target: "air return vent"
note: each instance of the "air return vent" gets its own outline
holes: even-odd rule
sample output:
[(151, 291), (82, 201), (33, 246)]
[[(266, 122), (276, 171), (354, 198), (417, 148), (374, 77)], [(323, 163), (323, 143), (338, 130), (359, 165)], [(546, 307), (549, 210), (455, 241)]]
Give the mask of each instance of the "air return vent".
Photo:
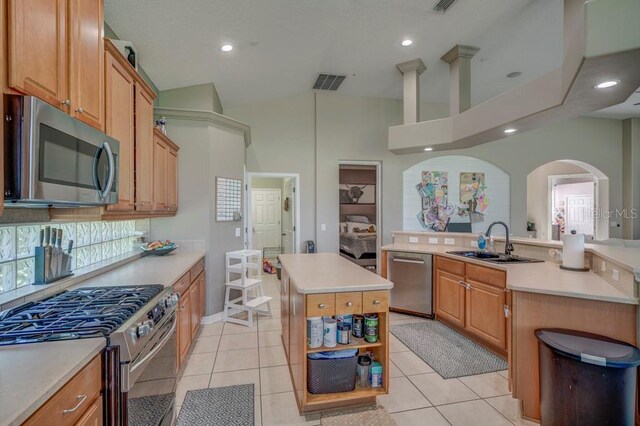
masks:
[(435, 4), (433, 8), (433, 12), (437, 13), (442, 14), (446, 13), (448, 10), (457, 0), (438, 0), (436, 4)]
[(345, 79), (347, 75), (340, 75), (324, 73), (320, 73), (317, 78), (313, 86), (313, 90), (321, 90), (336, 91), (340, 86)]

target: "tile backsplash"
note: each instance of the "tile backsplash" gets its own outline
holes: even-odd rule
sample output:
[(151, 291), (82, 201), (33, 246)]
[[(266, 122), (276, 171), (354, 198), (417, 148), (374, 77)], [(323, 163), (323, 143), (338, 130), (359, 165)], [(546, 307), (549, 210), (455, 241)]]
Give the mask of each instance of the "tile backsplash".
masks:
[(68, 223), (43, 223), (0, 226), (0, 294), (5, 292), (31, 284), (34, 280), (34, 248), (38, 245), (40, 229), (49, 226), (63, 229), (62, 247), (67, 248), (69, 239), (74, 241), (72, 268), (74, 270), (133, 251), (137, 249), (133, 243), (137, 232), (144, 232), (149, 233), (150, 225), (150, 219), (139, 220), (107, 221)]

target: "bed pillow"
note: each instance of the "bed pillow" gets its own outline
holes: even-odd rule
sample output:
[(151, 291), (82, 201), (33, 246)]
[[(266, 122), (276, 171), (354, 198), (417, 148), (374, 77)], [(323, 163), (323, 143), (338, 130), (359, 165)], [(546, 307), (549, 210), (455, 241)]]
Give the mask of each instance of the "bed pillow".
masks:
[(371, 223), (368, 217), (364, 216), (359, 216), (353, 215), (351, 216), (346, 216), (346, 221), (349, 222), (355, 222), (363, 224), (367, 224)]
[(375, 225), (367, 223), (351, 222), (347, 222), (347, 232), (350, 233), (374, 233), (376, 232)]
[(340, 222), (339, 225), (339, 231), (340, 233), (344, 233), (347, 232), (347, 223), (345, 222)]

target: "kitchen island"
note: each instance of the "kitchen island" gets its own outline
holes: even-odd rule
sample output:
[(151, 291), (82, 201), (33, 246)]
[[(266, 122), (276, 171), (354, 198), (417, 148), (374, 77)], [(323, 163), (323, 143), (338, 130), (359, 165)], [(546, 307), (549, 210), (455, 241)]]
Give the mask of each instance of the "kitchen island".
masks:
[[(389, 290), (393, 287), (393, 283), (354, 264), (334, 253), (281, 255), (282, 270), (281, 289), (281, 305), (282, 337), (299, 411), (305, 413), (334, 408), (375, 402), (376, 396), (389, 393)], [(307, 378), (307, 355), (311, 353), (346, 349), (357, 349), (359, 353), (371, 352), (383, 368), (381, 387), (361, 387), (357, 384), (353, 391), (334, 393), (309, 393)], [(378, 315), (378, 338), (376, 342), (368, 342), (361, 338), (352, 338), (349, 344), (330, 347), (309, 348), (307, 344), (307, 318), (355, 314), (374, 314)]]

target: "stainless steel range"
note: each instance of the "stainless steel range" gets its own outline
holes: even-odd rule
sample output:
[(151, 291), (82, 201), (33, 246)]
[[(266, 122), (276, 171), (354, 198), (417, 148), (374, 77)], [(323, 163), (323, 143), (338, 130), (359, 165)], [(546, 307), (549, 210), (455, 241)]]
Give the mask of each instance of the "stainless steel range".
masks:
[[(161, 285), (144, 285), (139, 286), (91, 287), (62, 292), (40, 300), (26, 303), (0, 314), (0, 346), (86, 338), (105, 337), (107, 342), (103, 360), (105, 387), (104, 395), (105, 405), (105, 425), (126, 425), (128, 421), (128, 393), (145, 368), (173, 336), (176, 328), (176, 312), (179, 296), (171, 287), (165, 288)], [(173, 415), (173, 406), (167, 408), (167, 422)]]

